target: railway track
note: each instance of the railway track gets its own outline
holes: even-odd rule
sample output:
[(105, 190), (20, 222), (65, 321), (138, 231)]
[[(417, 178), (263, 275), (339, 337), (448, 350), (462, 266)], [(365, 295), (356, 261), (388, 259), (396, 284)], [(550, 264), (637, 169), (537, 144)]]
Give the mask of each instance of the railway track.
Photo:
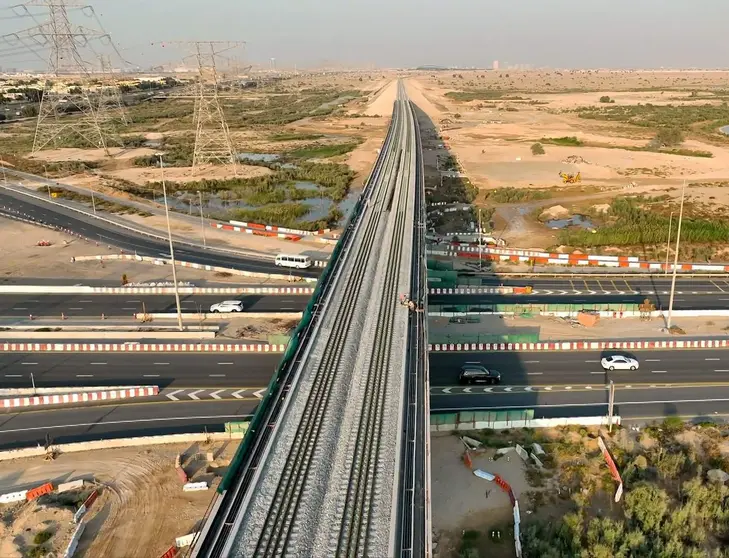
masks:
[(398, 531), (401, 476), (398, 464), (403, 453), (402, 433), (409, 418), (403, 410), (408, 388), (408, 311), (399, 304), (400, 293), (411, 293), (414, 204), (418, 198), (413, 188), (418, 174), (418, 141), (412, 109), (400, 84), (390, 130), (363, 197), (358, 220), (345, 231), (340, 257), (335, 261), (305, 335), (282, 378), (236, 476), (236, 481), (211, 509), (200, 541), (196, 541), (192, 556), (203, 557), (340, 556), (350, 558), (400, 553)]

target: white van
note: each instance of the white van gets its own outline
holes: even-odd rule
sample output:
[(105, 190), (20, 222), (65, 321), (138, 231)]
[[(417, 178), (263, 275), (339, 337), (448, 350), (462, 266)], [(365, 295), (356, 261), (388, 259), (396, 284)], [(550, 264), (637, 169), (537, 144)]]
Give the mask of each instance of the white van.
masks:
[(312, 266), (312, 260), (307, 256), (278, 254), (275, 259), (275, 266), (288, 267), (300, 269), (308, 268)]

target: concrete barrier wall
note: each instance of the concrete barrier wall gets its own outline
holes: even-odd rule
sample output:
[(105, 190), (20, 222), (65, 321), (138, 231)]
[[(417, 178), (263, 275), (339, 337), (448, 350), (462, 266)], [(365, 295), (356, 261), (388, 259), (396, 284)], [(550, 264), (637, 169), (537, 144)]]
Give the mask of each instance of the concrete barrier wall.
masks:
[[(228, 273), (233, 275), (290, 281), (317, 282), (316, 278), (307, 278), (290, 275), (253, 272), (217, 266), (212, 266), (176, 260), (175, 262), (176, 266), (186, 268), (199, 269), (207, 271)], [(148, 263), (156, 265), (169, 265), (172, 260), (129, 254), (111, 254), (107, 255), (87, 256), (78, 256), (72, 259), (73, 262), (96, 261), (132, 261)]]
[[(201, 433), (179, 434), (163, 436), (153, 436), (104, 440), (56, 445), (52, 446), (62, 453), (71, 453), (104, 449), (172, 444), (207, 441), (205, 440), (218, 441), (239, 440), (244, 437), (245, 432), (237, 432), (233, 433)], [(47, 451), (42, 447), (27, 448), (0, 452), (0, 461), (32, 457), (43, 456)]]
[(585, 341), (561, 341), (530, 343), (470, 343), (430, 344), (427, 349), (432, 352), (491, 352), (514, 351), (518, 352), (537, 351), (568, 351), (624, 349), (628, 350), (659, 349), (663, 350), (674, 349), (713, 349), (729, 347), (729, 337), (714, 339), (680, 340), (621, 340), (617, 341), (607, 340)]
[[(165, 340), (189, 340), (212, 339), (216, 337), (217, 331), (150, 331), (146, 332), (122, 330), (114, 330), (110, 331), (1, 331), (0, 336), (3, 340), (20, 339), (42, 339), (69, 340), (73, 339), (96, 340), (108, 340), (113, 339), (136, 340), (154, 339)], [(96, 328), (104, 328), (101, 324)]]
[[(72, 286), (44, 286), (22, 285), (0, 285), (0, 294), (117, 294), (121, 295), (132, 294), (175, 294), (175, 287), (136, 286), (114, 287), (97, 287), (76, 285)], [(314, 287), (187, 287), (179, 286), (177, 290), (182, 295), (207, 295), (222, 294), (239, 295), (256, 294), (272, 296), (281, 295), (312, 295)]]
[(287, 346), (283, 344), (224, 344), (212, 343), (208, 344), (202, 343), (155, 343), (151, 344), (133, 343), (6, 343), (0, 342), (0, 351), (5, 352), (161, 352), (218, 353), (283, 352)]
[(86, 523), (80, 523), (74, 532), (65, 552), (64, 553), (63, 558), (69, 558), (73, 557), (78, 546), (79, 541), (84, 531)]
[[(467, 422), (463, 422), (456, 424), (431, 424), (430, 428), (432, 432), (460, 430), (466, 431), (484, 429), (496, 429), (494, 430), (521, 428), (543, 428), (572, 425), (587, 426), (597, 426), (608, 425), (609, 418), (606, 416), (597, 416), (595, 417), (571, 417), (547, 419), (536, 419), (512, 421), (497, 421), (489, 422), (483, 421)], [(621, 417), (617, 416), (613, 416), (613, 424), (620, 424)]]
[[(198, 322), (201, 320), (219, 320), (237, 318), (262, 319), (301, 319), (303, 312), (268, 312), (264, 313), (248, 312), (234, 312), (230, 313), (205, 313), (201, 314), (195, 313), (182, 313), (183, 322)], [(177, 319), (177, 312), (172, 313), (147, 313), (149, 314), (138, 313), (134, 315), (137, 320), (144, 320), (145, 318), (158, 319)]]

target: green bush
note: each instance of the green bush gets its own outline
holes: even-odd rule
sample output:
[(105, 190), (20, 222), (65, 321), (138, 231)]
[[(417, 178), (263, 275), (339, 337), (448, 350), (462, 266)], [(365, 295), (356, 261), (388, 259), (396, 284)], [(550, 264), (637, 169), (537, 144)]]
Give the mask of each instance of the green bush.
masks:
[(497, 203), (514, 203), (548, 199), (552, 196), (551, 192), (540, 189), (519, 188), (509, 187), (505, 187), (487, 191), (487, 196), (488, 200)]
[[(658, 212), (658, 208), (649, 211), (639, 206), (640, 199), (618, 198), (612, 202), (608, 215), (609, 224), (597, 228), (595, 233), (587, 230), (565, 229), (558, 234), (558, 243), (578, 247), (645, 245), (660, 245), (666, 241), (670, 219)], [(729, 235), (729, 223), (722, 221), (712, 221), (705, 219), (684, 217), (681, 234), (683, 242), (698, 243), (725, 242)]]
[(574, 136), (567, 136), (554, 138), (549, 137), (545, 138), (541, 138), (540, 141), (543, 144), (549, 144), (565, 146), (573, 146), (575, 147), (584, 145), (583, 142)]
[(36, 545), (42, 545), (53, 537), (53, 533), (50, 531), (41, 531), (36, 534), (33, 539), (33, 543)]
[(534, 143), (531, 147), (531, 151), (532, 155), (536, 156), (539, 155), (544, 155), (545, 153), (544, 147), (543, 147), (541, 143)]
[(606, 94), (605, 96), (601, 96), (599, 100), (600, 103), (605, 103), (609, 104), (610, 103), (614, 103), (615, 101), (608, 96)]
[(660, 128), (656, 134), (655, 140), (660, 146), (671, 147), (681, 144), (684, 140), (683, 132), (677, 128)]
[(357, 147), (360, 143), (350, 143), (327, 145), (316, 145), (303, 147), (284, 153), (284, 157), (294, 159), (328, 158), (345, 154), (350, 152)]

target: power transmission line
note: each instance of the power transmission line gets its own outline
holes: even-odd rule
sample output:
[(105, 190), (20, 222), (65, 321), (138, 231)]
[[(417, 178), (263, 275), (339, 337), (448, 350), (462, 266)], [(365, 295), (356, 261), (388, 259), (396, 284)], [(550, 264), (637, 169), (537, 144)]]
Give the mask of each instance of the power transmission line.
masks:
[[(91, 146), (102, 148), (108, 156), (110, 144), (123, 145), (117, 133), (117, 125), (128, 123), (119, 91), (112, 74), (106, 71), (107, 64), (101, 63), (101, 75), (93, 75), (93, 65), (83, 57), (82, 51), (87, 51), (96, 59), (102, 60), (102, 56), (94, 48), (93, 41), (111, 47), (119, 54), (107, 32), (72, 24), (69, 17), (69, 11), (78, 11), (100, 23), (92, 7), (80, 5), (73, 0), (33, 0), (29, 3), (15, 6), (10, 8), (17, 17), (30, 17), (38, 24), (34, 27), (0, 37), (7, 46), (6, 50), (15, 53), (26, 49), (42, 59), (38, 51), (47, 51), (47, 71), (53, 79), (45, 79), (41, 97), (32, 151), (34, 154), (50, 145), (57, 147), (64, 140), (79, 140)], [(45, 9), (47, 21), (39, 22), (40, 15), (29, 11), (28, 6)], [(77, 82), (64, 86), (58, 79), (68, 80), (77, 78)]]

